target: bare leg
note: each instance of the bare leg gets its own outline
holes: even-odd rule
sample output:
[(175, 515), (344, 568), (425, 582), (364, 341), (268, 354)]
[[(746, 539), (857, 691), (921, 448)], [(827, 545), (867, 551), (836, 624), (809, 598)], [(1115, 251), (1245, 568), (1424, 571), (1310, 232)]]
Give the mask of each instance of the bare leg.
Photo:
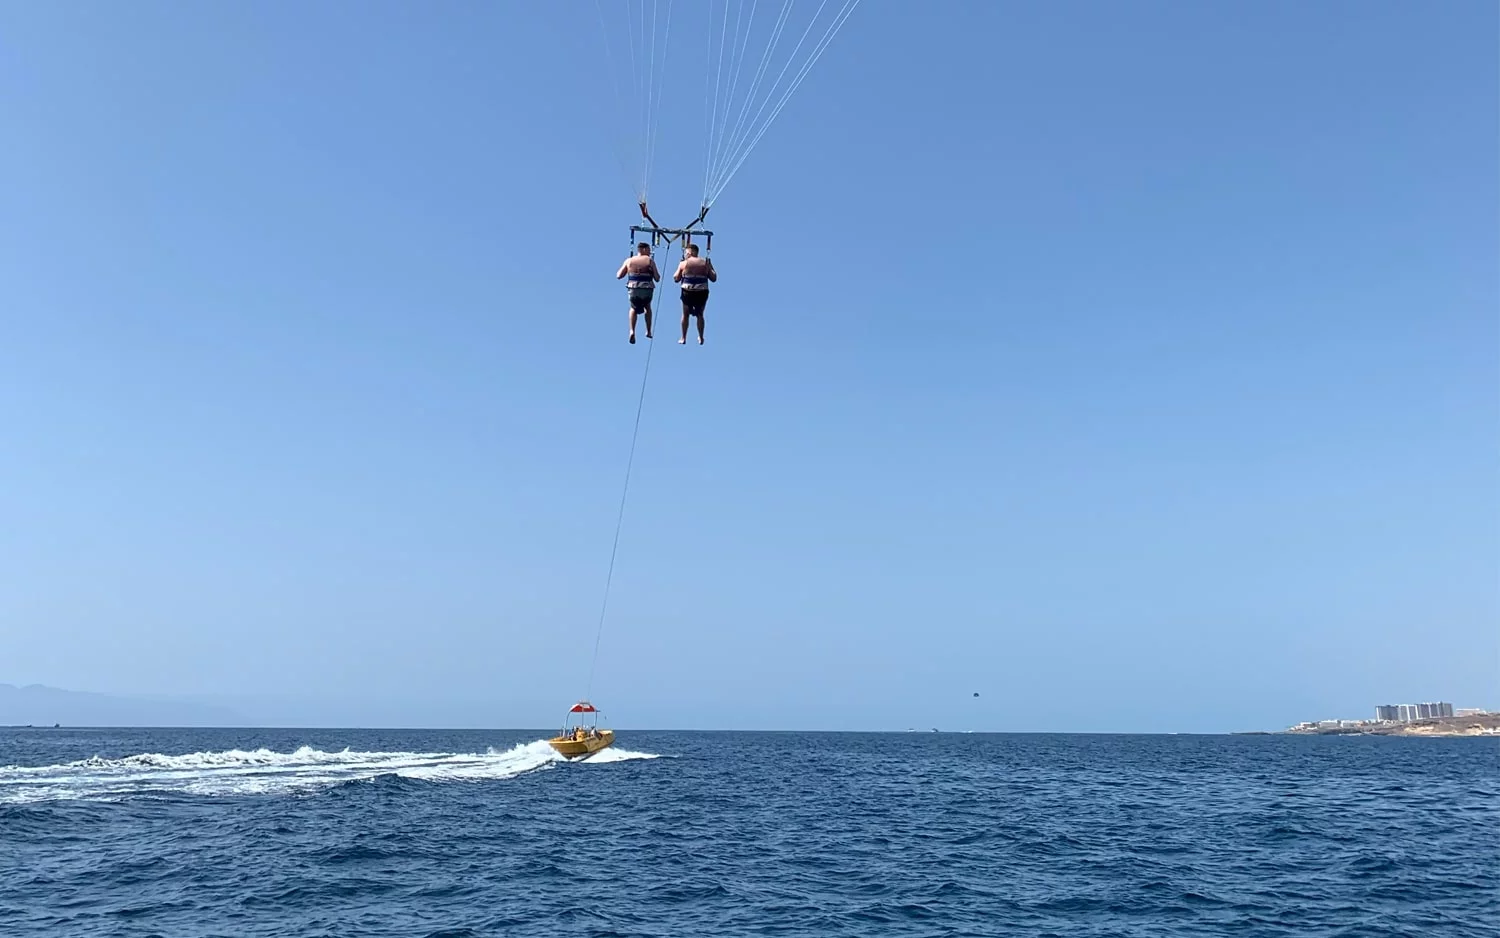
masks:
[(649, 303), (645, 309), (646, 338), (650, 340), (653, 336), (652, 327), (652, 321), (653, 315), (651, 306)]
[(629, 312), (629, 342), (633, 344), (635, 341), (635, 334), (637, 315), (637, 311), (633, 305)]
[(685, 303), (681, 319), (681, 337), (678, 344), (686, 344), (687, 335), (689, 323), (689, 314)]
[(698, 342), (701, 346), (704, 343), (705, 314), (700, 312), (697, 317)]

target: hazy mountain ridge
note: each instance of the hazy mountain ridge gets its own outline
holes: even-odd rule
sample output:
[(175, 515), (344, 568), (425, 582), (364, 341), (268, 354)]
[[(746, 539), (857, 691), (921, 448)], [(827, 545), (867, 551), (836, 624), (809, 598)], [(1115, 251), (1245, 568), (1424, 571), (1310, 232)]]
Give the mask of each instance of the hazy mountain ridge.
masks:
[(243, 725), (244, 717), (229, 708), (194, 702), (128, 697), (68, 690), (36, 684), (22, 686), (0, 683), (0, 726), (145, 726), (226, 726)]

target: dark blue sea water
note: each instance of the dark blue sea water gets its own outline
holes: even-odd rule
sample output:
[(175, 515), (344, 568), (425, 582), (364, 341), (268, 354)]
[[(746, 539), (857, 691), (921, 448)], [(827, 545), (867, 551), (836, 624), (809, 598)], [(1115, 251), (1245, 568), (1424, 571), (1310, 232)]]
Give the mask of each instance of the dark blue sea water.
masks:
[(1206, 936), (1424, 936), (1494, 938), (1500, 930), (1500, 739), (753, 733), (622, 733), (617, 748), (588, 763), (558, 763), (535, 732), (74, 730), (0, 730), (0, 934), (22, 936), (339, 936)]

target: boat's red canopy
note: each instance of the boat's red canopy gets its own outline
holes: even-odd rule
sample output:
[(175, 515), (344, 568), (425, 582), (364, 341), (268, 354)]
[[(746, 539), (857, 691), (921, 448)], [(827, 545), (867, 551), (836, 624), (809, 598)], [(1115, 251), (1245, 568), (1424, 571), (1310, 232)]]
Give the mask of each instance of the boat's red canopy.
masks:
[(574, 713), (578, 713), (589, 712), (587, 713), (597, 712), (595, 706), (585, 700), (572, 706), (569, 712)]

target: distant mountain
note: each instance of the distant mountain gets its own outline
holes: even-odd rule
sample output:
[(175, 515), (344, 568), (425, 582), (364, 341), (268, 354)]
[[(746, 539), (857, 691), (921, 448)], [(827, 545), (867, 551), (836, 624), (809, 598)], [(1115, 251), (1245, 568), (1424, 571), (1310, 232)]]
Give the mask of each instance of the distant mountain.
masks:
[(18, 686), (0, 683), (0, 726), (143, 726), (229, 726), (246, 725), (243, 717), (228, 708), (194, 702), (122, 697), (65, 690), (41, 685)]

